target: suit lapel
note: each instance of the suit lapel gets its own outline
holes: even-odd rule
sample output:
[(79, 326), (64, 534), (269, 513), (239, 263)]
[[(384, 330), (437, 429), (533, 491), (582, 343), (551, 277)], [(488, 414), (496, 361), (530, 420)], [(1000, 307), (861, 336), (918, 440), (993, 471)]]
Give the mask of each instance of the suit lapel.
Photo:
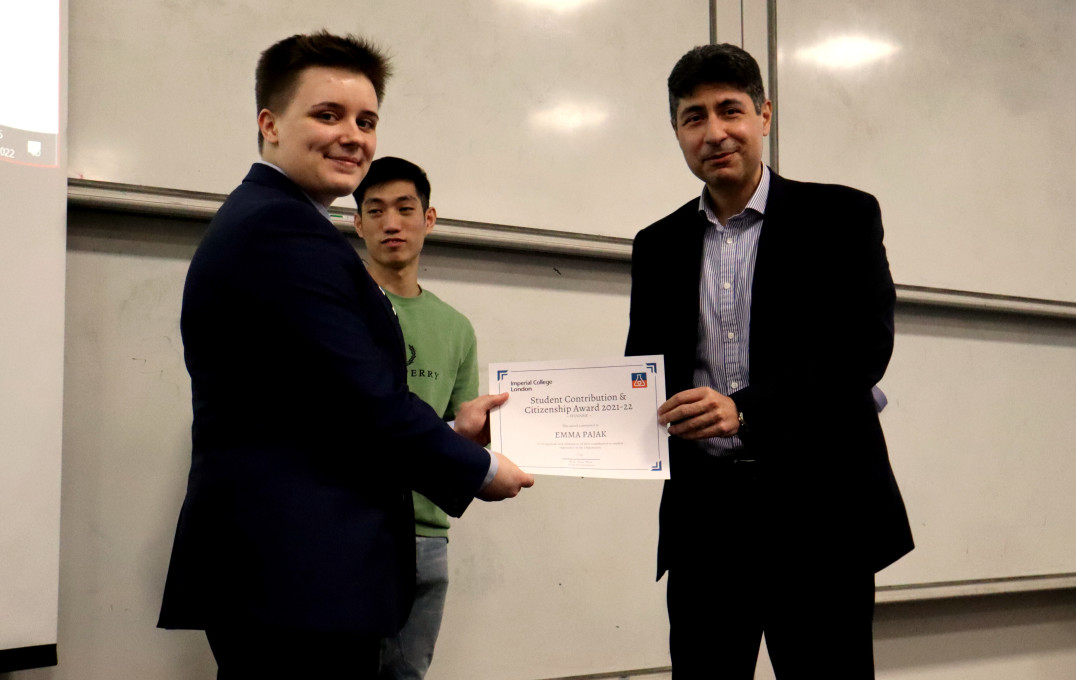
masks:
[(771, 171), (770, 184), (762, 226), (758, 242), (752, 288), (751, 320), (752, 326), (751, 336), (753, 341), (758, 309), (765, 310), (770, 308), (767, 299), (774, 288), (779, 286), (782, 279), (781, 272), (773, 270), (777, 254), (787, 226), (786, 213), (788, 202), (788, 181)]
[(685, 235), (687, 250), (687, 261), (691, 265), (684, 268), (683, 284), (685, 288), (683, 292), (683, 299), (693, 301), (690, 306), (692, 313), (688, 314), (690, 326), (685, 328), (685, 335), (691, 338), (693, 355), (698, 339), (698, 332), (700, 311), (700, 287), (705, 231), (708, 225), (703, 217), (699, 213), (696, 205), (690, 216), (689, 233)]
[[(387, 295), (366, 272), (373, 285), (377, 287), (379, 296), (383, 304), (382, 306), (387, 316), (387, 320), (389, 324), (393, 329), (394, 333), (398, 340), (398, 344), (401, 354), (401, 358), (406, 358), (405, 340), (402, 331), (399, 320), (390, 300)], [(364, 270), (366, 265), (363, 265)]]
[[(671, 348), (666, 358), (666, 369), (673, 384), (669, 389), (687, 389), (693, 381), (693, 366), (698, 342), (700, 307), (700, 286), (704, 239), (707, 223), (698, 211), (698, 199), (682, 208), (683, 214), (677, 222), (678, 230), (664, 245), (668, 252), (665, 261), (667, 267), (665, 279), (669, 286), (670, 328), (666, 330), (676, 346)], [(685, 359), (681, 366), (676, 362), (681, 357)]]

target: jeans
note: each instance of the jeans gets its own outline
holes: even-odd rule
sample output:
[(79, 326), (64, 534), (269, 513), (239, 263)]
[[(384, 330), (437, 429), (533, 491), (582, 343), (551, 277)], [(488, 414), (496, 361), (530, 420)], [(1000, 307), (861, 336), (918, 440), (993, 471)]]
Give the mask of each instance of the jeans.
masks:
[(442, 619), (448, 584), (447, 549), (447, 538), (416, 536), (416, 596), (411, 612), (403, 628), (396, 637), (384, 640), (381, 649), (381, 680), (422, 680), (431, 662)]

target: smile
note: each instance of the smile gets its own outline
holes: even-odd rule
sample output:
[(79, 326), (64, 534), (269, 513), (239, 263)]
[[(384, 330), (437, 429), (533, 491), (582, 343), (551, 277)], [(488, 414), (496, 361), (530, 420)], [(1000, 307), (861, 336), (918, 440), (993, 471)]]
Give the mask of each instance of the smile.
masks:
[(735, 151), (729, 151), (727, 152), (722, 152), (715, 154), (707, 156), (703, 159), (706, 162), (721, 162), (725, 161), (729, 159), (734, 155)]
[(358, 159), (349, 157), (336, 157), (328, 156), (327, 159), (336, 163), (352, 168), (358, 167), (360, 163)]

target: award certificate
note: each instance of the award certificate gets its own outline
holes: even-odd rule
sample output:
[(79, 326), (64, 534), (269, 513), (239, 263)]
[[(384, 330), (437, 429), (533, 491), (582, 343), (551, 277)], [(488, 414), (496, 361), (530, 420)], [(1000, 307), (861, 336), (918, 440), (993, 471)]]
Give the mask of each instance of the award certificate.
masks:
[(592, 360), (500, 363), (490, 364), (490, 393), (510, 392), (506, 403), (490, 413), (492, 448), (508, 457), (522, 469), (533, 474), (635, 479), (668, 479), (668, 432), (657, 421), (657, 409), (666, 400), (663, 357), (658, 355)]

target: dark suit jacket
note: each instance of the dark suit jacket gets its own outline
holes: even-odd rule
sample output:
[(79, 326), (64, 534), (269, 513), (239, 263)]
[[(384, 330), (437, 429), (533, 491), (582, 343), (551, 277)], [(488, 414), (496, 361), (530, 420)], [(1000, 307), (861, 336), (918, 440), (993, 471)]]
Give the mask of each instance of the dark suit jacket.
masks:
[(289, 179), (268, 166), (257, 163), (215, 216), (190, 265), (184, 292), (181, 327), (193, 394), (193, 454), (187, 492), (178, 524), (159, 625), (170, 629), (252, 625), (384, 635), (396, 632), (408, 614), (414, 588), (413, 489), (417, 489), (454, 516), (462, 514), (489, 470), (489, 453), (453, 433), (434, 411), (407, 390), (403, 338), (391, 306), (366, 271), (353, 248)]
[[(903, 503), (893, 476), (870, 389), (883, 375), (892, 352), (895, 292), (884, 250), (879, 206), (873, 196), (847, 187), (793, 182), (773, 174), (759, 240), (750, 311), (749, 386), (730, 395), (743, 413), (747, 429), (742, 434), (746, 457), (758, 459), (770, 540), (785, 547), (789, 558), (804, 551), (862, 564), (876, 572), (914, 547)], [(692, 388), (699, 323), (699, 281), (705, 219), (699, 215), (697, 198), (639, 233), (634, 241), (628, 355), (664, 354), (668, 395)], [(694, 443), (670, 438), (670, 478), (662, 498), (658, 577), (676, 560), (677, 544), (698, 538), (711, 518), (683, 516), (677, 501), (703, 453)]]

